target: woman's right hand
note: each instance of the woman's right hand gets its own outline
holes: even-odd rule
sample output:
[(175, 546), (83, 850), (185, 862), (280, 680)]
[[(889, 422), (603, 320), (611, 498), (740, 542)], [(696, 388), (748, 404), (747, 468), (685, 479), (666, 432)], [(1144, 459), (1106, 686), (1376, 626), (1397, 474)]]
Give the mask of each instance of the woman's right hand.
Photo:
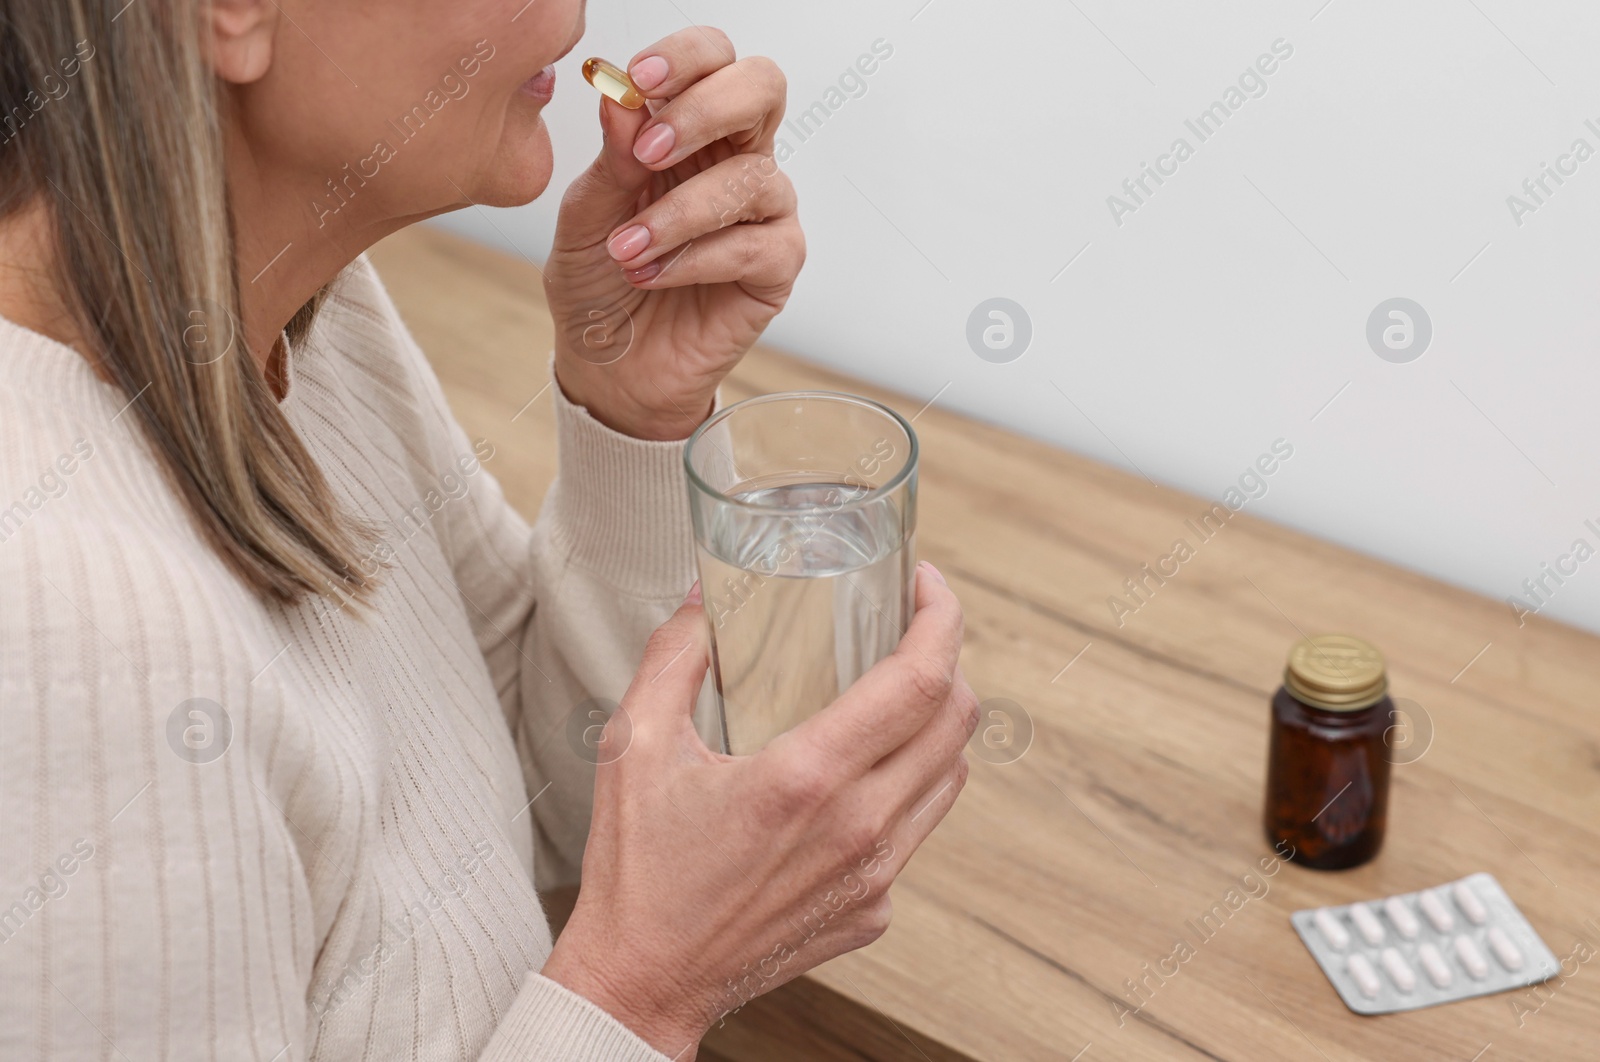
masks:
[(978, 701), (957, 667), (964, 623), (956, 597), (932, 565), (918, 564), (915, 615), (900, 644), (827, 708), (752, 756), (732, 757), (710, 752), (692, 727), (692, 710), (707, 668), (707, 633), (698, 591), (651, 638), (636, 678), (602, 736), (593, 815), (577, 905), (542, 972), (605, 1009), (670, 1059), (692, 1059), (699, 1039), (719, 1017), (821, 963), (878, 939), (890, 922), (889, 884), (952, 805), (968, 776), (964, 748), (979, 719)]

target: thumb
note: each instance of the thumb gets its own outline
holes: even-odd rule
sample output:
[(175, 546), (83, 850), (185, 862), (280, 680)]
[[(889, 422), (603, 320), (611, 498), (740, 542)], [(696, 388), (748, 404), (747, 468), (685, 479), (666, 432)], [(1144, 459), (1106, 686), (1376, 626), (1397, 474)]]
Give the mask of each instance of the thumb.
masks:
[(567, 247), (604, 243), (616, 228), (637, 213), (639, 197), (655, 174), (634, 156), (634, 145), (640, 131), (653, 117), (649, 109), (630, 110), (602, 96), (599, 116), (604, 138), (600, 154), (570, 187), (563, 200), (558, 222), (558, 244)]
[(704, 682), (708, 664), (708, 630), (701, 599), (700, 585), (697, 581), (682, 605), (649, 639), (639, 668), (624, 701), (636, 735), (642, 730), (663, 731), (674, 729), (691, 717), (694, 703)]

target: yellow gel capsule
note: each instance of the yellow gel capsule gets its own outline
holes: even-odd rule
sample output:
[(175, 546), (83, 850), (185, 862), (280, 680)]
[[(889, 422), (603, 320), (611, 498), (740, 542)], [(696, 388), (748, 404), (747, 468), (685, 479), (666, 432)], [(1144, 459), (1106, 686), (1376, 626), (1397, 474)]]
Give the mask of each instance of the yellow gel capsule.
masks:
[(590, 84), (609, 98), (628, 109), (641, 109), (647, 100), (625, 71), (598, 57), (586, 60), (582, 68), (584, 76)]

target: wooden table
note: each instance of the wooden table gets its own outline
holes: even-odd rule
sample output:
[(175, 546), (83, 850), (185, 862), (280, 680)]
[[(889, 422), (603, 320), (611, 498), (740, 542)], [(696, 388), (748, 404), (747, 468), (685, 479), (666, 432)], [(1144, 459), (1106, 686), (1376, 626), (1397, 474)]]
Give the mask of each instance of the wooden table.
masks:
[[(879, 943), (836, 961), (737, 1016), (708, 1040), (705, 1059), (1109, 1059), (1595, 1059), (1600, 1044), (1600, 639), (1536, 617), (1519, 630), (1508, 607), (1239, 513), (1120, 626), (1107, 603), (1142, 566), (1166, 554), (1211, 503), (943, 410), (936, 404), (917, 419), (922, 449), (919, 552), (946, 573), (968, 612), (964, 668), (979, 695), (1020, 704), (1035, 727), (1031, 748), (1013, 763), (974, 762), (967, 793), (895, 886), (896, 922)], [(1393, 693), (1422, 705), (1435, 732), (1426, 756), (1395, 768), (1388, 843), (1377, 861), (1353, 871), (1326, 874), (1283, 865), (1174, 976), (1155, 986), (1137, 1015), (1127, 985), (1196, 934), (1187, 926), (1271, 855), (1260, 828), (1268, 699), (1279, 682), (1286, 650), (1301, 632), (1346, 631), (1372, 639), (1389, 657)], [(552, 331), (534, 265), (426, 228), (392, 237), (372, 254), (468, 431), (496, 443), (495, 472), (520, 510), (534, 514), (554, 470), (552, 413), (543, 388)], [(1418, 889), (1481, 870), (1494, 872), (1559, 958), (1587, 938), (1596, 958), (1545, 995), (1505, 994), (1383, 1018), (1348, 1013), (1289, 925), (1292, 910)], [(727, 401), (772, 391), (816, 387), (858, 391), (913, 415), (930, 396), (895, 395), (763, 349), (752, 353), (724, 387)]]

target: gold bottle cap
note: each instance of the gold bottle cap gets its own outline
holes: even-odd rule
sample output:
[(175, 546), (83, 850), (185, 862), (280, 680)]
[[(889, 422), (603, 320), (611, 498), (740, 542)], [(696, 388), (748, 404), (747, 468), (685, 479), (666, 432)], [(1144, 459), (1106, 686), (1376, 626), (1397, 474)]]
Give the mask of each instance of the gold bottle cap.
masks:
[(1302, 640), (1291, 649), (1284, 675), (1285, 686), (1296, 699), (1312, 706), (1334, 711), (1353, 711), (1368, 707), (1380, 701), (1388, 689), (1385, 662), (1381, 653), (1370, 643), (1349, 635), (1330, 634), (1315, 636)]

